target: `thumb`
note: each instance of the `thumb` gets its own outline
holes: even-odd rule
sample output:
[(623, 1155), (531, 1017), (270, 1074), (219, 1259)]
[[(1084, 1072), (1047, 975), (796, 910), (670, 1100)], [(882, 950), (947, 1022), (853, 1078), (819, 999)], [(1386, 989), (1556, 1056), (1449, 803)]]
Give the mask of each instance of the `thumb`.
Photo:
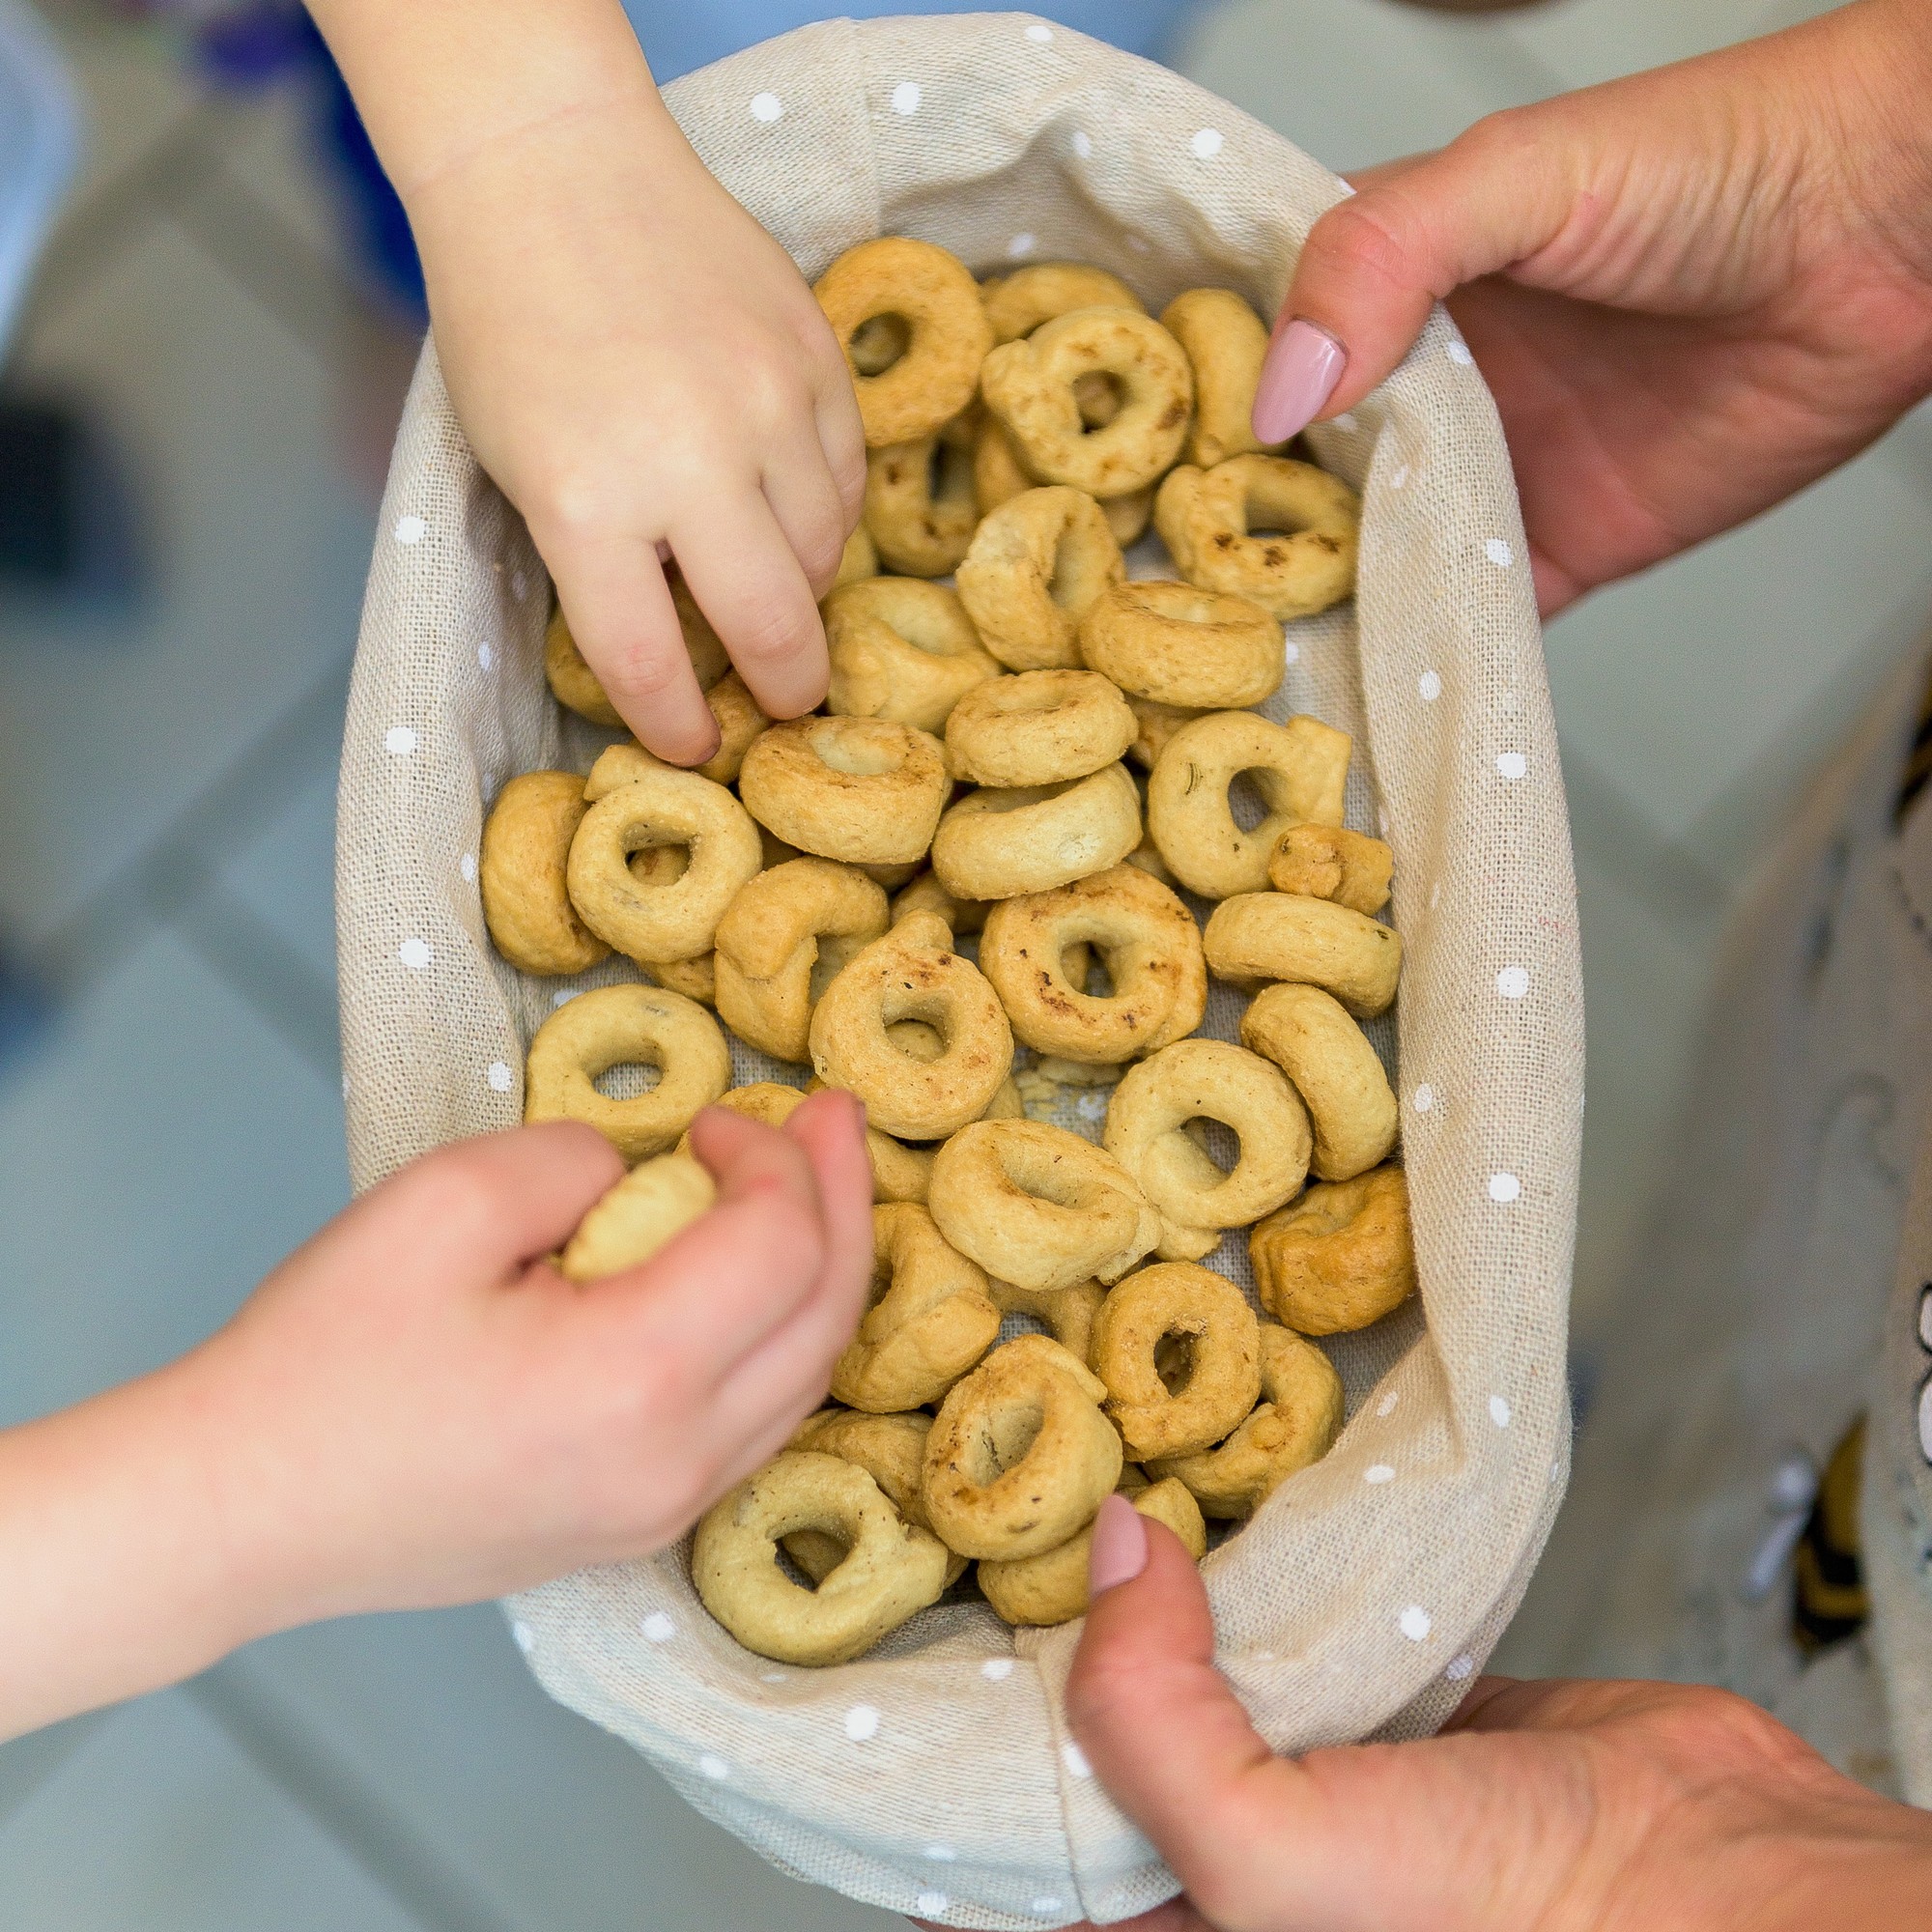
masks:
[(1556, 135), (1561, 125), (1545, 112), (1529, 108), (1489, 117), (1438, 153), (1378, 168), (1358, 178), (1358, 191), (1321, 215), (1307, 239), (1278, 320), (1257, 390), (1252, 426), (1262, 442), (1280, 443), (1317, 419), (1350, 409), (1392, 373), (1418, 338), (1435, 303), (1469, 282), (1522, 263), (1553, 242), (1578, 205), (1585, 146)]
[(1285, 1794), (1274, 1788), (1278, 1775), (1295, 1776), (1293, 1768), (1274, 1757), (1213, 1663), (1214, 1633), (1207, 1595), (1192, 1559), (1177, 1537), (1117, 1495), (1107, 1498), (1095, 1522), (1092, 1549), (1092, 1601), (1065, 1691), (1068, 1716), (1075, 1736), (1107, 1791), (1156, 1844), (1201, 1912), (1215, 1925), (1248, 1922), (1244, 1905), (1256, 1877), (1255, 1849), (1283, 1829)]

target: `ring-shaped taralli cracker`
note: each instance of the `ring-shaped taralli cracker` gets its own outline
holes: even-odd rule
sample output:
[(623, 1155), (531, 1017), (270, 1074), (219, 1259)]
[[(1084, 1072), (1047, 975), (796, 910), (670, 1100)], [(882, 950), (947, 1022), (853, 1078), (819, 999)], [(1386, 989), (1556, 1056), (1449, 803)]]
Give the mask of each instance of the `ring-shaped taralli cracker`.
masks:
[(723, 785), (737, 781), (748, 748), (773, 722), (761, 709), (741, 677), (734, 669), (704, 694), (720, 731), (720, 749), (702, 764), (694, 768), (699, 775)]
[(946, 721), (945, 742), (954, 777), (978, 784), (1001, 787), (1036, 786), (1078, 779), (1120, 761), (1138, 734), (1137, 721), (1117, 687), (1106, 677), (1088, 670), (1045, 669), (989, 680), (964, 694)]
[(1096, 1281), (1089, 1280), (1055, 1290), (1034, 1291), (989, 1277), (989, 1293), (1002, 1314), (1023, 1315), (1044, 1323), (1054, 1340), (1084, 1363), (1090, 1359), (1094, 1322), (1107, 1291)]
[[(798, 1428), (786, 1448), (835, 1456), (867, 1470), (906, 1522), (929, 1531), (922, 1489), (924, 1450), (933, 1418), (923, 1412), (881, 1415), (830, 1406), (811, 1415)], [(782, 1539), (783, 1551), (815, 1582), (822, 1580), (846, 1554), (843, 1545), (822, 1531), (801, 1530)], [(949, 1552), (948, 1587), (964, 1572), (968, 1560)]]
[(561, 1254), (558, 1266), (564, 1277), (581, 1283), (600, 1279), (641, 1264), (692, 1222), (709, 1210), (716, 1201), (716, 1187), (709, 1171), (687, 1153), (672, 1152), (647, 1161), (631, 1171), (589, 1209)]
[(484, 825), (478, 870), (482, 904), (491, 938), (502, 956), (521, 971), (543, 977), (582, 973), (608, 955), (610, 948), (586, 927), (569, 900), (565, 877), (570, 842), (586, 810), (582, 778), (567, 771), (533, 771), (509, 780), (498, 795)]
[[(1022, 465), (1042, 481), (1073, 487), (1098, 498), (1122, 497), (1153, 484), (1177, 459), (1185, 439), (1194, 402), (1193, 376), (1185, 352), (1166, 329), (1137, 309), (1095, 307), (1062, 315), (1042, 325), (1028, 338), (999, 346), (984, 359), (980, 393), (1012, 439)], [(1122, 395), (1119, 410), (1103, 427), (1089, 429), (1075, 384), (1091, 374), (1110, 378)]]
[[(1088, 1607), (1093, 1527), (1091, 1523), (1065, 1544), (1040, 1555), (1013, 1560), (986, 1559), (976, 1573), (981, 1590), (997, 1614), (1009, 1625), (1037, 1627), (1060, 1625), (1085, 1613)], [(1131, 1504), (1138, 1513), (1172, 1529), (1197, 1563), (1206, 1553), (1207, 1535), (1202, 1509), (1182, 1483), (1170, 1479), (1131, 1492)]]
[[(716, 1021), (696, 1002), (661, 988), (627, 984), (600, 988), (579, 995), (554, 1011), (532, 1039), (526, 1065), (525, 1118), (529, 1123), (561, 1119), (581, 1120), (604, 1135), (633, 1164), (672, 1148), (701, 1108), (717, 1100), (730, 1085), (730, 1056)], [(656, 1066), (662, 1075), (654, 1089), (633, 1098), (611, 1098), (594, 1085), (602, 1075), (621, 1065)]]
[[(1148, 799), (1148, 826), (1172, 871), (1193, 892), (1215, 899), (1259, 891), (1266, 884), (1268, 860), (1280, 832), (1292, 822), (1341, 823), (1351, 738), (1311, 717), (1297, 716), (1281, 725), (1246, 711), (1223, 711), (1198, 718), (1177, 729), (1162, 747), (1151, 776)], [(1244, 774), (1260, 794), (1266, 815), (1252, 830), (1243, 830), (1234, 816), (1229, 794), (1235, 780)]]
[[(1053, 891), (998, 902), (986, 921), (979, 964), (1000, 996), (1018, 1038), (1039, 1053), (1090, 1065), (1109, 1065), (1151, 1054), (1194, 1032), (1205, 1014), (1208, 980), (1199, 929), (1185, 905), (1167, 888), (1136, 867), (1124, 864)], [(1109, 994), (1095, 996), (1068, 981), (1064, 962), (1076, 946), (1097, 952), (1112, 982)]]
[(1395, 1147), (1399, 1126), (1399, 1107), (1380, 1060), (1357, 1023), (1334, 997), (1314, 984), (1287, 983), (1266, 986), (1252, 1002), (1240, 1027), (1240, 1042), (1283, 1069), (1307, 1108), (1313, 1127), (1312, 1172), (1324, 1181), (1346, 1181), (1379, 1164)]
[(1251, 1515), (1281, 1484), (1326, 1454), (1339, 1434), (1344, 1420), (1344, 1389), (1339, 1376), (1322, 1350), (1285, 1328), (1266, 1321), (1260, 1326), (1263, 1402), (1220, 1445), (1185, 1456), (1149, 1460), (1149, 1475), (1181, 1481), (1194, 1495), (1205, 1515), (1236, 1520)]
[[(738, 891), (760, 871), (763, 850), (751, 816), (725, 787), (690, 772), (667, 768), (641, 772), (637, 779), (607, 793), (590, 806), (573, 838), (567, 870), (570, 897), (587, 925), (619, 952), (644, 963), (695, 958), (711, 951), (719, 922)], [(629, 867), (630, 856), (643, 848), (687, 845), (691, 860), (680, 877), (668, 885), (643, 884)]]
[(1175, 298), (1162, 313), (1161, 322), (1186, 352), (1195, 379), (1195, 412), (1184, 449), (1185, 462), (1208, 469), (1236, 456), (1283, 445), (1263, 445), (1253, 433), (1252, 418), (1259, 382), (1270, 340), (1268, 329), (1246, 300), (1229, 289), (1193, 289)]
[[(809, 1046), (814, 1069), (821, 1081), (853, 1093), (865, 1103), (870, 1122), (888, 1135), (913, 1141), (940, 1139), (981, 1118), (1009, 1077), (1013, 1050), (1011, 1033), (996, 993), (975, 966), (952, 950), (952, 932), (936, 915), (915, 912), (859, 952), (825, 991), (811, 1016)], [(936, 1060), (916, 1060), (890, 1038), (889, 1028), (907, 1019), (923, 1021), (941, 1036), (944, 1050)]]
[(777, 1059), (796, 1063), (808, 1058), (810, 1015), (824, 989), (853, 957), (887, 929), (890, 911), (885, 892), (856, 868), (814, 858), (802, 858), (757, 875), (739, 891), (719, 924), (716, 942), (716, 997), (720, 1015), (741, 1039)]
[(1280, 1320), (1305, 1335), (1348, 1333), (1368, 1326), (1400, 1307), (1416, 1289), (1416, 1272), (1406, 1182), (1402, 1168), (1392, 1163), (1347, 1181), (1310, 1187), (1305, 1195), (1259, 1224), (1250, 1234), (1249, 1250), (1263, 1304)]
[(655, 983), (704, 1006), (715, 1007), (716, 997), (715, 953), (707, 952), (691, 959), (650, 963), (643, 969)]
[[(547, 680), (560, 704), (596, 724), (620, 727), (624, 723), (579, 648), (560, 607), (553, 611), (546, 636), (545, 664)], [(700, 690), (708, 694), (731, 670), (731, 661), (723, 641), (696, 603), (680, 573), (673, 569), (666, 573), (691, 667)]]
[(1386, 842), (1341, 827), (1310, 824), (1290, 826), (1281, 833), (1269, 860), (1268, 878), (1277, 891), (1327, 899), (1369, 917), (1378, 913), (1389, 900), (1393, 865), (1392, 850)]
[(1359, 1019), (1384, 1012), (1397, 995), (1403, 945), (1395, 929), (1332, 901), (1275, 892), (1250, 892), (1226, 898), (1209, 918), (1203, 939), (1209, 967), (1222, 978), (1243, 985), (1268, 980), (1294, 981), (1323, 988)]
[[(1128, 1070), (1109, 1104), (1102, 1142), (1160, 1211), (1163, 1233), (1158, 1251), (1164, 1260), (1196, 1260), (1213, 1250), (1224, 1229), (1249, 1225), (1291, 1200), (1306, 1180), (1312, 1136), (1304, 1105), (1278, 1068), (1257, 1054), (1219, 1039), (1190, 1038), (1178, 1041)], [(1220, 1122), (1237, 1137), (1240, 1154), (1233, 1170), (1225, 1173), (1188, 1128), (1196, 1121)]]
[[(774, 1082), (756, 1082), (723, 1093), (712, 1104), (775, 1128), (781, 1127), (807, 1096), (802, 1091)], [(678, 1141), (675, 1151), (682, 1156), (693, 1153), (688, 1128)]]
[(895, 924), (913, 912), (930, 912), (941, 918), (956, 937), (974, 934), (982, 930), (991, 906), (989, 901), (957, 899), (948, 892), (933, 872), (928, 870), (922, 873), (903, 889), (892, 901), (892, 917)]
[(1254, 1409), (1261, 1392), (1259, 1321), (1239, 1290), (1224, 1277), (1190, 1263), (1170, 1261), (1142, 1269), (1116, 1286), (1097, 1316), (1093, 1345), (1094, 1368), (1108, 1389), (1107, 1409), (1134, 1459), (1187, 1455), (1223, 1439)]
[(957, 701), (979, 684), (1001, 677), (1003, 667), (980, 646), (979, 637), (956, 595), (946, 587), (913, 579), (882, 577), (832, 592), (823, 607), (831, 664), (829, 709), (838, 715), (879, 718), (937, 734), (943, 731)]
[[(961, 413), (973, 400), (981, 365), (994, 338), (976, 281), (960, 262), (942, 247), (908, 238), (885, 237), (858, 244), (837, 259), (816, 284), (815, 295), (851, 364), (867, 448), (902, 444), (933, 434)], [(867, 323), (884, 316), (900, 318), (909, 333), (903, 353), (877, 373), (864, 373), (850, 353), (854, 335)]]
[(969, 1557), (1011, 1559), (1041, 1553), (1065, 1542), (1093, 1518), (1122, 1473), (1122, 1438), (1099, 1409), (1107, 1388), (1086, 1366), (1047, 1338), (1034, 1334), (1004, 1345), (948, 1393), (927, 1440), (922, 1490), (929, 1521), (946, 1546)]
[(1118, 865), (1141, 842), (1140, 795), (1130, 774), (1118, 762), (1082, 779), (1050, 785), (983, 789), (970, 793), (943, 815), (931, 843), (932, 869), (948, 892), (963, 899), (1000, 899), (1052, 889)]
[(929, 579), (952, 574), (965, 555), (980, 519), (972, 446), (943, 433), (868, 452), (864, 518), (885, 565), (911, 578)]
[(935, 1156), (927, 1199), (928, 1209), (948, 1241), (996, 1279), (1035, 1293), (1068, 1288), (1086, 1279), (1115, 1282), (1155, 1246), (1161, 1218), (1129, 1174), (1107, 1152), (1080, 1136), (1047, 1123), (1021, 1119), (980, 1122), (954, 1133)]
[(774, 726), (753, 743), (739, 778), (740, 797), (754, 819), (803, 852), (860, 866), (911, 864), (924, 858), (951, 789), (943, 748), (936, 738), (915, 727), (871, 718), (808, 717)]
[(1320, 612), (1350, 595), (1354, 589), (1360, 515), (1359, 500), (1345, 483), (1313, 466), (1275, 456), (1242, 455), (1207, 471), (1188, 464), (1175, 469), (1160, 486), (1154, 509), (1154, 523), (1182, 575), (1201, 587), (1248, 598), (1284, 621)]
[[(692, 1550), (692, 1579), (707, 1610), (746, 1648), (775, 1661), (799, 1665), (830, 1665), (858, 1657), (942, 1594), (951, 1565), (948, 1549), (932, 1534), (904, 1520), (868, 1471), (841, 1458), (807, 1451), (785, 1451), (717, 1503), (698, 1523)], [(813, 1590), (790, 1581), (778, 1565), (778, 1544), (806, 1529), (819, 1531), (845, 1547), (845, 1556)]]
[(898, 1413), (940, 1401), (954, 1382), (972, 1370), (998, 1339), (1001, 1316), (989, 1293), (985, 1273), (947, 1243), (924, 1207), (904, 1203), (873, 1207), (874, 1258), (870, 1303), (855, 1336), (833, 1368), (830, 1390), (836, 1401), (874, 1414)]
[(1145, 313), (1144, 303), (1125, 283), (1106, 269), (1073, 262), (1046, 262), (1029, 265), (1004, 275), (990, 277), (981, 284), (982, 298), (997, 345), (1029, 337), (1046, 322), (1074, 311), (1094, 307), (1119, 307)]
[(986, 649), (1009, 669), (1081, 668), (1077, 628), (1094, 602), (1126, 577), (1122, 552), (1099, 504), (1077, 490), (1041, 487), (1012, 497), (985, 516), (957, 573), (958, 594)]
[(1281, 623), (1247, 599), (1207, 591), (1189, 583), (1149, 580), (1119, 584), (1090, 608), (1079, 631), (1083, 660), (1124, 691), (1168, 706), (1201, 709), (1238, 708), (1262, 703), (1278, 689), (1286, 666)]
[(1200, 709), (1168, 705), (1128, 693), (1123, 693), (1136, 719), (1138, 730), (1134, 745), (1130, 748), (1129, 756), (1144, 770), (1151, 773), (1166, 744), (1178, 730), (1207, 714)]
[(834, 584), (835, 590), (852, 582), (868, 580), (879, 575), (880, 563), (876, 547), (862, 521), (847, 539)]

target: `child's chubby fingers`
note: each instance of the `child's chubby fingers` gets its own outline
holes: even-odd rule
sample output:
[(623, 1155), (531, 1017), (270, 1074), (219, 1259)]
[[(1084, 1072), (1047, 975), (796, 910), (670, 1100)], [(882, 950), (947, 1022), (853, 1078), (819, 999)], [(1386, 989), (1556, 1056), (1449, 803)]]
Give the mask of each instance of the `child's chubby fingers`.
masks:
[(668, 536), (691, 593), (724, 642), (747, 687), (768, 716), (781, 721), (804, 715), (823, 700), (830, 684), (827, 646), (812, 584), (773, 507), (755, 482), (693, 497)]
[(812, 1166), (825, 1221), (827, 1247), (824, 1274), (833, 1292), (855, 1308), (863, 1301), (873, 1260), (872, 1210), (873, 1179), (865, 1139), (865, 1108), (854, 1094), (829, 1088), (810, 1097), (786, 1122), (783, 1131), (803, 1147)]
[(540, 534), (539, 545), (556, 582), (559, 601), (575, 640), (616, 709), (646, 750), (682, 767), (701, 763), (717, 751), (720, 728), (697, 684), (655, 539), (642, 534), (592, 535)]
[(774, 432), (767, 445), (761, 479), (763, 494), (815, 597), (822, 597), (831, 587), (839, 566), (850, 526), (846, 506), (811, 413), (806, 411)]

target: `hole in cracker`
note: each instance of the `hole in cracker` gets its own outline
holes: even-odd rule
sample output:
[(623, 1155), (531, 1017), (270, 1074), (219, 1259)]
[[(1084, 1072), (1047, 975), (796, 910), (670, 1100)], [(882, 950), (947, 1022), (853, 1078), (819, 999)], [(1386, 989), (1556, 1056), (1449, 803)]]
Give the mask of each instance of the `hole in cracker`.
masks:
[(903, 356), (910, 345), (912, 330), (907, 319), (894, 312), (873, 317), (861, 324), (850, 338), (849, 355), (854, 367), (862, 377), (870, 378), (882, 375)]

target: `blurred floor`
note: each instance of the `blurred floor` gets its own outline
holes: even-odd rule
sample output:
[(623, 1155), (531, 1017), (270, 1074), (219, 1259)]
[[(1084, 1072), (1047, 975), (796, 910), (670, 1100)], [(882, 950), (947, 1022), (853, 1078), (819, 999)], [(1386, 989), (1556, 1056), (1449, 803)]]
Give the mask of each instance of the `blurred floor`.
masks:
[[(372, 476), (410, 350), (359, 302), (288, 105), (206, 98), (183, 76), (171, 40), (79, 10), (58, 18), (94, 117), (88, 172), (51, 253), (10, 372), (20, 385), (82, 394), (105, 412), (156, 519), (154, 594), (133, 614), (67, 618), (0, 604), (0, 939), (28, 953), (63, 999), (62, 1019), (40, 1055), (0, 1086), (0, 1423), (34, 1413), (159, 1361), (207, 1330), (345, 1197), (329, 907), (334, 746), (373, 522)], [(783, 1880), (685, 1808), (632, 1753), (540, 1696), (489, 1609), (333, 1625), (258, 1646), (190, 1687), (0, 1749), (0, 1923), (28, 1932), (274, 1928), (850, 1928), (897, 1922)], [(1772, 519), (1565, 617), (1548, 639), (1576, 822), (1590, 1012), (1590, 1094), (1577, 1317), (1585, 1340), (1636, 1249), (1682, 1092), (1724, 907), (1811, 763), (1917, 633), (1927, 594), (1932, 428), (1918, 422)], [(1234, 0), (1197, 33), (1186, 69), (1341, 168), (1442, 141), (1483, 111), (1684, 54), (1818, 10), (1748, 0), (1568, 0), (1499, 24), (1419, 15), (1379, 0)]]

